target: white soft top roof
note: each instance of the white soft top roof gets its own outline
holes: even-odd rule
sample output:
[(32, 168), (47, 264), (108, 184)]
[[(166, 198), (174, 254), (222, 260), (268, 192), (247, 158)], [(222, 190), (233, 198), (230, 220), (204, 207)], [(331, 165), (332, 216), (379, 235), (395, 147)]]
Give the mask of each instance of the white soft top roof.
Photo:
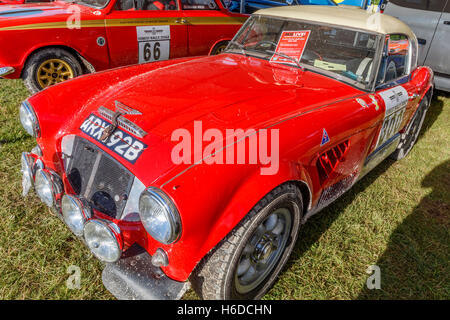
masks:
[(300, 6), (282, 6), (259, 10), (254, 13), (257, 15), (263, 15), (303, 20), (325, 24), (330, 24), (349, 27), (362, 30), (384, 34), (392, 34), (397, 33), (404, 34), (411, 38), (416, 38), (411, 29), (404, 23), (396, 18), (386, 14), (372, 13), (357, 7), (351, 7), (308, 5), (302, 5)]

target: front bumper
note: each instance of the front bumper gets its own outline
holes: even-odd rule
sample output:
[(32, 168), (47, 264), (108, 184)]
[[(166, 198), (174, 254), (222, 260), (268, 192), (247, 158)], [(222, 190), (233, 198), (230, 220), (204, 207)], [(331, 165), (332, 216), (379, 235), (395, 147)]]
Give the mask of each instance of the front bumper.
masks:
[(0, 77), (2, 77), (6, 76), (15, 72), (15, 69), (13, 67), (5, 66), (4, 67), (0, 67)]
[(120, 260), (114, 263), (107, 264), (102, 273), (102, 281), (106, 288), (117, 298), (121, 300), (169, 300), (180, 299), (190, 286), (189, 282), (178, 282), (167, 277), (160, 269), (155, 267), (151, 262), (151, 256), (139, 245), (135, 244), (125, 252)]

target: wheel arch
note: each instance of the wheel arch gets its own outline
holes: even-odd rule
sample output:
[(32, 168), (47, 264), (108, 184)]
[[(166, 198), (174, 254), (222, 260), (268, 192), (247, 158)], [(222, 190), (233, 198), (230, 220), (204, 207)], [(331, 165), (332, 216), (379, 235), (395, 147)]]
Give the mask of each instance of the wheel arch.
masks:
[(26, 66), (32, 56), (39, 52), (43, 50), (52, 48), (65, 50), (72, 54), (79, 62), (83, 69), (83, 74), (87, 73), (91, 73), (95, 72), (95, 68), (75, 49), (69, 46), (61, 44), (48, 44), (33, 48), (24, 56), (24, 60), (22, 64), (23, 67), (21, 71), (20, 77), (22, 78), (24, 70), (26, 69)]
[[(301, 193), (303, 205), (303, 217), (310, 208), (312, 200), (311, 180), (306, 169), (297, 163), (280, 163), (279, 173), (273, 176), (265, 176), (260, 174), (259, 170), (255, 171), (234, 193), (231, 197), (228, 205), (221, 213), (217, 215), (215, 222), (199, 250), (197, 262), (192, 271), (196, 268), (203, 259), (237, 226), (258, 203), (262, 199), (273, 190), (281, 185), (288, 183), (292, 183), (298, 187)], [(245, 205), (240, 204), (244, 194), (247, 200)]]
[(223, 43), (223, 44), (227, 43), (233, 39), (229, 38), (224, 38), (219, 40), (218, 40), (215, 42), (214, 43), (211, 47), (209, 52), (208, 55), (211, 55), (215, 48), (219, 45)]

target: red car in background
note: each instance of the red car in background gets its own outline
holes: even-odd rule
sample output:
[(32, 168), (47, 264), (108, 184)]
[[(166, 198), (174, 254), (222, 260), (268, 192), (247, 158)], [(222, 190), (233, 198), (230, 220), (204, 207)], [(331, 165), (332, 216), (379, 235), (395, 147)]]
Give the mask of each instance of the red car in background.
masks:
[(0, 11), (0, 77), (11, 78), (22, 78), (30, 91), (35, 92), (51, 85), (83, 74), (131, 64), (165, 60), (178, 57), (214, 54), (221, 51), (247, 18), (246, 15), (231, 13), (225, 9), (219, 0), (80, 0), (75, 3), (70, 1), (56, 1), (51, 3), (25, 4), (13, 6), (1, 6)]
[[(293, 6), (259, 10), (247, 21), (221, 55), (187, 58), (127, 67), (90, 75), (46, 89), (25, 101), (20, 110), (21, 125), (37, 140), (37, 147), (22, 155), (24, 195), (34, 186), (37, 194), (67, 225), (74, 234), (81, 237), (95, 256), (106, 263), (102, 278), (106, 287), (118, 298), (179, 298), (190, 282), (201, 297), (211, 299), (261, 298), (277, 279), (295, 244), (299, 229), (309, 218), (337, 199), (387, 157), (398, 160), (406, 156), (415, 144), (433, 93), (433, 74), (430, 68), (417, 65), (417, 38), (407, 25), (388, 15), (374, 16), (362, 10), (337, 7)], [(405, 53), (389, 53), (394, 41), (407, 43)]]
[(51, 2), (54, 0), (1, 0), (0, 3), (0, 5), (13, 5), (17, 4), (32, 3), (47, 2)]

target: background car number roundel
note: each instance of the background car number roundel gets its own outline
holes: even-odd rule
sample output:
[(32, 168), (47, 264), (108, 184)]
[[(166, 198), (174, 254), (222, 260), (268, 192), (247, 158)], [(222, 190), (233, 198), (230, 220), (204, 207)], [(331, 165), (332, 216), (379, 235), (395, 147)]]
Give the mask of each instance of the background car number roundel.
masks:
[(105, 142), (101, 141), (101, 136), (106, 127), (112, 124), (111, 123), (96, 116), (91, 114), (83, 123), (80, 127), (80, 130), (126, 160), (133, 165), (147, 147), (148, 146), (125, 132), (117, 128)]
[(165, 25), (161, 26), (137, 26), (137, 36), (139, 55), (139, 63), (143, 63), (155, 61), (165, 60), (169, 60), (170, 50), (170, 25)]

